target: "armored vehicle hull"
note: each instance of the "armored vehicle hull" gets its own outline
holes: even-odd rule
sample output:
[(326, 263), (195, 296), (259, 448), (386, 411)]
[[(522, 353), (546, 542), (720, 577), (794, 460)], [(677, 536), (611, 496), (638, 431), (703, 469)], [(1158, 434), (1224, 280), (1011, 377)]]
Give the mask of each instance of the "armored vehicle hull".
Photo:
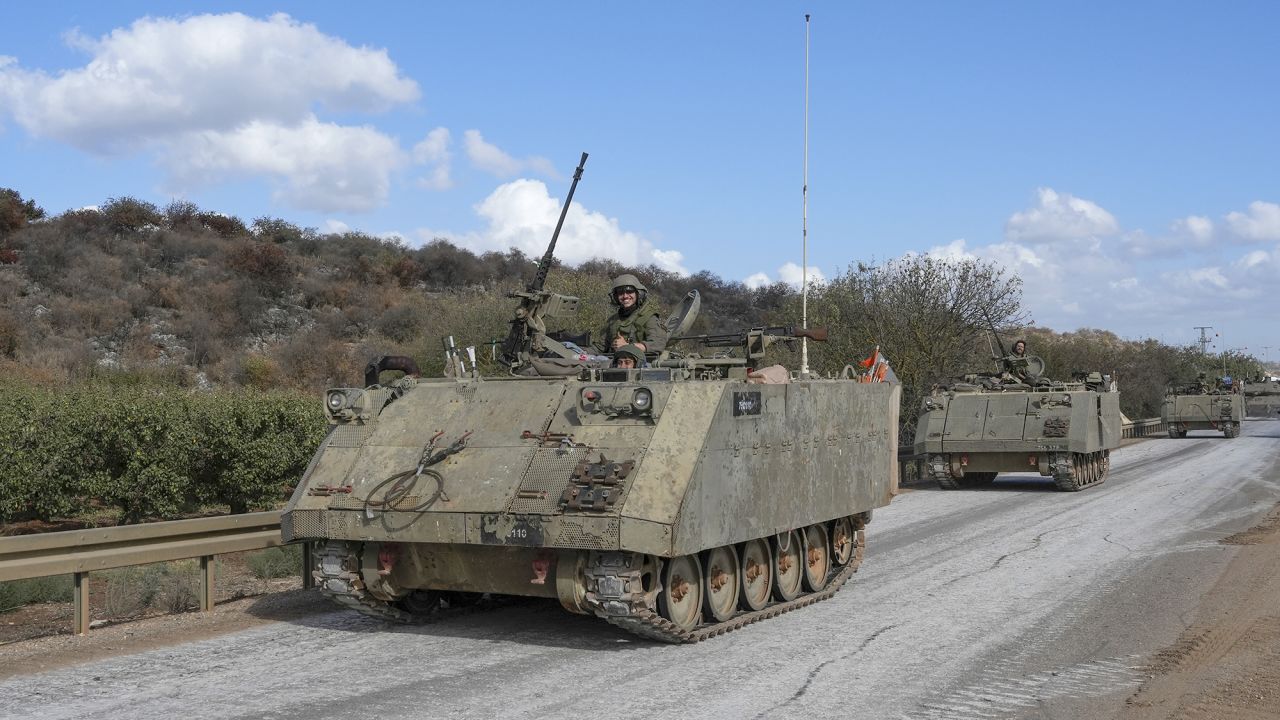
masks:
[(673, 367), (632, 370), (589, 370), (576, 377), (437, 380), (403, 379), (389, 386), (329, 391), (332, 428), (281, 519), (284, 538), (318, 543), (317, 578), (323, 591), (342, 604), (390, 621), (418, 621), (485, 594), (556, 598), (570, 611), (598, 616), (633, 632), (668, 642), (691, 642), (830, 596), (856, 569), (862, 555), (863, 527), (874, 509), (888, 504), (895, 490), (898, 386), (845, 380), (806, 380), (764, 385)]
[(1109, 453), (1122, 439), (1118, 392), (1091, 390), (1079, 383), (1057, 384), (1033, 388), (1017, 383), (1002, 383), (989, 379), (985, 382), (958, 383), (946, 389), (940, 389), (925, 399), (916, 432), (915, 455), (926, 458), (931, 474), (942, 489), (955, 489), (989, 484), (1002, 472), (1033, 472), (1053, 477), (1058, 490), (1077, 491), (1105, 480), (1109, 467)]
[(1229, 392), (1201, 394), (1175, 394), (1167, 395), (1162, 406), (1161, 419), (1167, 424), (1169, 438), (1184, 438), (1189, 431), (1206, 430), (1221, 431), (1226, 438), (1237, 438), (1240, 433), (1240, 424), (1245, 415), (1245, 401), (1241, 393)]
[(1243, 386), (1243, 393), (1245, 397), (1246, 417), (1280, 419), (1280, 381), (1268, 380), (1259, 382), (1246, 382)]

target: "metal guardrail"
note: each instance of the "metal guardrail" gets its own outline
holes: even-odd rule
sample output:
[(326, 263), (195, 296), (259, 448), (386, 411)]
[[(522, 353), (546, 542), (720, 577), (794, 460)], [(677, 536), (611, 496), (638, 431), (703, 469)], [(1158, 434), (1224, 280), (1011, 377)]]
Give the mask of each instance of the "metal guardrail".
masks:
[(1127, 438), (1138, 438), (1167, 432), (1167, 424), (1159, 418), (1152, 418), (1150, 419), (1136, 420), (1122, 425), (1122, 437)]
[[(0, 582), (72, 573), (74, 579), (75, 633), (84, 635), (89, 629), (89, 573), (135, 565), (199, 558), (201, 567), (201, 611), (209, 611), (213, 608), (214, 575), (212, 559), (218, 554), (265, 549), (285, 544), (280, 535), (280, 512), (273, 511), (105, 528), (99, 528), (0, 538)], [(310, 565), (310, 545), (304, 545), (304, 569)], [(303, 571), (304, 586), (310, 587), (310, 575)]]

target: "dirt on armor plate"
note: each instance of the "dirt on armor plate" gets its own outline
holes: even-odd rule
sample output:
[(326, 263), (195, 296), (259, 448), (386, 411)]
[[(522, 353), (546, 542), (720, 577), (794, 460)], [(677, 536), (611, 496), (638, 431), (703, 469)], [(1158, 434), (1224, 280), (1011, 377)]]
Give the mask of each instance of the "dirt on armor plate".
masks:
[(1176, 643), (1155, 655), (1147, 671), (1153, 676), (1129, 699), (1119, 717), (1128, 720), (1168, 719), (1173, 720), (1256, 720), (1280, 718), (1280, 505), (1275, 506), (1259, 525), (1219, 541), (1241, 548), (1212, 589), (1205, 595), (1196, 617)]

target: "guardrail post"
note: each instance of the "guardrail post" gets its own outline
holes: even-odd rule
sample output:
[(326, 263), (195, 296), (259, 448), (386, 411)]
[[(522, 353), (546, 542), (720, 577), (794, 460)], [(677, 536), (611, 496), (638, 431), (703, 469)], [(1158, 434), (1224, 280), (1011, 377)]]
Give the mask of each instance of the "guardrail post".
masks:
[(77, 572), (73, 574), (74, 580), (74, 597), (73, 601), (74, 619), (74, 634), (79, 635), (84, 635), (88, 632), (90, 623), (89, 600), (89, 572)]
[(215, 572), (214, 556), (200, 556), (201, 580), (200, 610), (204, 612), (208, 612), (212, 610), (214, 606), (214, 570)]
[(314, 560), (313, 555), (313, 544), (309, 541), (303, 543), (302, 560), (302, 583), (303, 589), (313, 589), (315, 585), (312, 569)]

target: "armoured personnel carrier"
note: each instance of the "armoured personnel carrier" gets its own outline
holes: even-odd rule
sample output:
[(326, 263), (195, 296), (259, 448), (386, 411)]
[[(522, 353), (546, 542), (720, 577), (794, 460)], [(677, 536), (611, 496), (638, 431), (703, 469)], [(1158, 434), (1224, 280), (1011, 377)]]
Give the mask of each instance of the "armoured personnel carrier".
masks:
[[(596, 616), (640, 636), (667, 642), (695, 642), (828, 597), (850, 578), (862, 559), (864, 528), (875, 508), (889, 504), (897, 481), (898, 385), (843, 378), (802, 378), (783, 372), (754, 372), (775, 339), (798, 335), (821, 340), (821, 332), (768, 327), (726, 336), (685, 337), (701, 302), (694, 291), (667, 323), (670, 348), (638, 368), (600, 367), (547, 336), (545, 321), (574, 307), (578, 299), (542, 290), (555, 242), (555, 234), (537, 276), (523, 293), (503, 356), (510, 372), (485, 379), (450, 345), (452, 378), (419, 378), (408, 358), (383, 358), (368, 367), (363, 386), (328, 390), (325, 403), (331, 429), (281, 517), (284, 538), (315, 542), (317, 584), (339, 604), (398, 623), (427, 620), (486, 594), (556, 598), (569, 611)], [(409, 372), (385, 384), (380, 377), (387, 368)]]
[(1210, 380), (1202, 372), (1195, 382), (1183, 385), (1172, 385), (1168, 388), (1162, 405), (1161, 418), (1167, 425), (1169, 438), (1183, 438), (1189, 431), (1204, 430), (1221, 431), (1226, 439), (1239, 437), (1241, 422), (1245, 416), (1245, 399), (1238, 387), (1218, 379)]
[(1253, 380), (1243, 383), (1243, 392), (1245, 399), (1247, 417), (1268, 418), (1276, 419), (1280, 417), (1280, 379), (1269, 377), (1258, 377)]
[(968, 375), (957, 381), (935, 387), (924, 400), (916, 430), (915, 456), (926, 459), (929, 470), (940, 487), (949, 490), (990, 484), (1002, 472), (1033, 472), (1052, 477), (1058, 490), (1075, 492), (1104, 481), (1109, 470), (1109, 451), (1118, 446), (1122, 436), (1119, 394), (1112, 383), (1100, 373), (1081, 374), (1068, 383), (1043, 377), (1045, 365), (1039, 357), (1006, 354), (1002, 345), (1001, 372)]

